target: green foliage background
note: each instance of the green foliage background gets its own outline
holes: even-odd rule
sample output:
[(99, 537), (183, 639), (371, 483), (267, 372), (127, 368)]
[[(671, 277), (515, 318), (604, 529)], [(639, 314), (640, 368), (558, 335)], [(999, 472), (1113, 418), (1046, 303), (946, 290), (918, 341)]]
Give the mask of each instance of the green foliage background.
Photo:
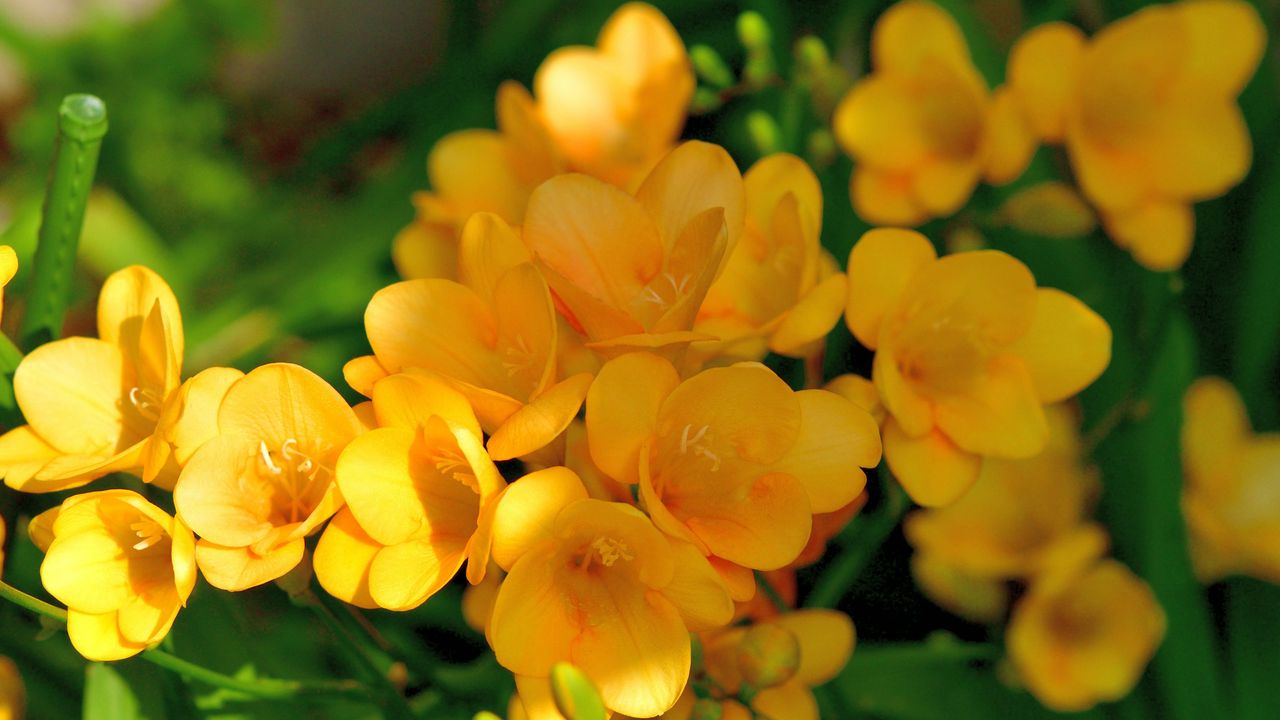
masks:
[[(92, 333), (92, 302), (102, 276), (129, 263), (147, 263), (171, 281), (185, 312), (189, 373), (215, 363), (248, 368), (268, 360), (299, 361), (342, 388), (341, 363), (367, 350), (360, 321), (371, 293), (396, 278), (388, 256), (392, 236), (411, 219), (410, 193), (425, 186), (425, 158), (434, 141), (453, 129), (493, 126), (493, 91), (506, 77), (529, 83), (540, 60), (556, 46), (589, 42), (617, 3), (606, 0), (519, 0), (447, 3), (444, 53), (431, 70), (390, 93), (328, 113), (297, 114), (290, 98), (230, 97), (219, 78), (219, 64), (233, 47), (268, 47), (280, 29), (269, 5), (249, 0), (177, 0), (137, 27), (103, 18), (64, 40), (34, 38), (0, 17), (0, 41), (24, 62), (31, 92), (24, 106), (6, 117), (0, 196), (10, 215), (3, 239), (29, 268), (60, 98), (71, 92), (92, 92), (107, 100), (112, 119), (97, 178), (102, 189), (83, 236), (79, 293), (68, 333)], [(1116, 336), (1112, 366), (1082, 397), (1086, 434), (1094, 440), (1104, 488), (1098, 511), (1112, 533), (1115, 554), (1151, 583), (1169, 617), (1169, 635), (1139, 687), (1128, 699), (1085, 714), (1095, 718), (1258, 719), (1280, 717), (1280, 589), (1244, 578), (1202, 589), (1191, 574), (1179, 504), (1181, 395), (1193, 377), (1224, 374), (1240, 389), (1257, 429), (1280, 430), (1280, 143), (1280, 99), (1276, 54), (1271, 47), (1241, 100), (1256, 148), (1253, 169), (1245, 182), (1224, 197), (1198, 206), (1196, 248), (1182, 271), (1162, 275), (1142, 269), (1101, 235), (1068, 240), (1031, 236), (984, 221), (1013, 191), (1066, 173), (1057, 151), (1042, 150), (1027, 175), (1007, 188), (982, 187), (962, 215), (923, 228), (935, 240), (961, 225), (977, 224), (990, 244), (1025, 260), (1041, 283), (1074, 293), (1109, 319)], [(846, 609), (859, 626), (860, 644), (844, 675), (819, 692), (825, 716), (912, 720), (1050, 716), (1029, 695), (1000, 682), (1000, 630), (968, 625), (937, 610), (911, 586), (907, 547), (895, 527), (901, 497), (877, 491), (869, 507), (836, 541), (827, 561), (801, 575), (801, 597)], [(182, 679), (140, 660), (85, 666), (62, 635), (8, 604), (0, 606), (0, 653), (14, 658), (24, 675), (32, 718), (371, 718), (379, 715), (372, 704), (303, 697), (296, 702), (253, 700)], [(232, 596), (201, 585), (164, 645), (175, 654), (239, 677), (319, 678), (352, 676), (328, 628), (272, 586)], [(480, 708), (502, 712), (512, 684), (460, 617), (461, 586), (455, 583), (414, 613), (368, 613), (394, 655), (405, 659), (422, 718), (468, 718)], [(887, 3), (852, 0), (658, 0), (686, 42), (712, 45), (737, 69), (744, 59), (732, 22), (741, 10), (757, 10), (769, 21), (784, 78), (795, 38), (816, 33), (855, 76), (865, 68), (871, 22)], [(1059, 18), (1093, 29), (1146, 3), (1129, 0), (939, 0), (962, 23), (978, 66), (993, 86), (1002, 80), (1008, 44), (1020, 29)], [(780, 146), (799, 153), (820, 120), (783, 87), (733, 100), (715, 114), (691, 118), (685, 134), (725, 144), (744, 169), (760, 156), (746, 129), (746, 114), (761, 109), (783, 118)], [(37, 592), (39, 555), (14, 522), (62, 499), (2, 492), (0, 508), (9, 524), (5, 581)], [(851, 164), (842, 158), (819, 170), (826, 194), (823, 242), (841, 260), (866, 226), (853, 215), (846, 193)], [(869, 359), (841, 326), (833, 333), (826, 372), (868, 371)], [(21, 272), (8, 292), (6, 327), (19, 315), (28, 272)], [(1277, 2), (1257, 1), (1272, 37), (1280, 27)], [(287, 157), (271, 151), (270, 139), (290, 139)], [(787, 377), (800, 369), (780, 359), (773, 365)]]

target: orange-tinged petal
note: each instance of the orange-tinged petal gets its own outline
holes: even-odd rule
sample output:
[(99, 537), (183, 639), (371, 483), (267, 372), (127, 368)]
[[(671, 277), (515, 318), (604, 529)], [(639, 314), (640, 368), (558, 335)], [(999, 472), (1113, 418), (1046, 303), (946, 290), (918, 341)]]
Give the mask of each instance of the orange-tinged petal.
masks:
[[(640, 593), (621, 583), (616, 587), (607, 587), (594, 599), (609, 603), (610, 620), (581, 634), (573, 646), (572, 659), (596, 684), (607, 707), (635, 717), (651, 717), (664, 712), (674, 705), (688, 680), (691, 659), (689, 634), (680, 615), (672, 604), (656, 592)], [(611, 585), (616, 576), (606, 576), (606, 583)]]
[(894, 476), (916, 503), (928, 507), (942, 507), (950, 504), (966, 493), (977, 479), (982, 458), (959, 449), (948, 437), (936, 430), (920, 437), (911, 437), (904, 433), (895, 420), (889, 420), (884, 427), (883, 434), (885, 458)]
[[(141, 355), (153, 353), (155, 358), (168, 361), (169, 367), (164, 369), (173, 385), (178, 382), (184, 350), (184, 339), (181, 315), (177, 301), (168, 285), (158, 274), (146, 267), (135, 265), (119, 270), (107, 278), (100, 293), (97, 313), (99, 338), (115, 345), (137, 366)], [(144, 332), (144, 322), (158, 304), (162, 328), (160, 337), (147, 338)], [(147, 343), (161, 347), (144, 348)]]
[(736, 245), (741, 235), (744, 222), (746, 202), (742, 176), (732, 158), (721, 146), (699, 141), (687, 141), (673, 150), (654, 167), (637, 191), (636, 198), (654, 221), (665, 248), (670, 252), (691, 220), (712, 208), (723, 208), (723, 223), (728, 228), (728, 239), (725, 251), (726, 256)]
[(804, 390), (795, 394), (801, 405), (801, 428), (797, 441), (783, 460), (774, 466), (776, 470), (788, 473), (799, 479), (808, 494), (812, 512), (823, 513), (835, 511), (851, 502), (865, 488), (866, 478), (860, 467), (874, 467), (879, 463), (881, 454), (879, 431), (875, 422), (868, 413), (837, 394), (823, 390)]
[(301, 562), (306, 544), (301, 538), (278, 545), (262, 556), (247, 547), (226, 547), (201, 539), (196, 543), (196, 559), (201, 572), (210, 585), (228, 591), (241, 591), (282, 577)]
[(476, 435), (480, 435), (480, 426), (464, 394), (440, 377), (429, 373), (410, 372), (393, 375), (379, 381), (373, 388), (372, 397), (379, 426), (415, 430), (426, 426), (432, 417), (438, 417), (450, 424), (464, 428)]
[(696, 632), (713, 629), (727, 625), (733, 619), (734, 605), (720, 576), (701, 552), (691, 544), (675, 540), (670, 540), (675, 560), (675, 572), (671, 581), (661, 591), (662, 595), (676, 607), (689, 631)]
[(496, 462), (522, 456), (544, 447), (562, 433), (576, 416), (583, 403), (594, 378), (588, 373), (580, 373), (557, 383), (507, 419), (490, 438), (487, 445), (490, 454)]
[(415, 221), (398, 232), (393, 240), (391, 255), (397, 272), (403, 279), (453, 278), (457, 271), (457, 241), (452, 227), (419, 221)]
[(928, 433), (935, 424), (933, 408), (929, 402), (914, 390), (912, 386), (901, 374), (896, 357), (890, 348), (882, 347), (876, 353), (873, 359), (873, 371), (872, 380), (886, 409), (899, 425), (901, 431), (912, 437), (918, 437)]
[(532, 260), (518, 233), (499, 216), (484, 211), (470, 217), (462, 228), (458, 250), (458, 280), (484, 298), (491, 298), (500, 278), (507, 270)]
[(750, 600), (756, 595), (756, 584), (754, 572), (750, 569), (715, 556), (708, 557), (711, 567), (716, 571), (725, 587), (735, 602), (745, 602)]
[(607, 475), (622, 482), (633, 483), (638, 480), (639, 456), (644, 442), (656, 434), (659, 411), (663, 403), (680, 382), (678, 373), (669, 361), (648, 353), (630, 353), (609, 361), (602, 366), (588, 392), (586, 399), (587, 436), (592, 460)]
[[(430, 492), (423, 486), (431, 482), (426, 478), (435, 474), (435, 466), (417, 452), (418, 433), (413, 430), (401, 427), (384, 427), (361, 435), (349, 444), (339, 458), (335, 475), (348, 507), (361, 525), (379, 544), (390, 545), (405, 542), (429, 524), (424, 494)], [(453, 480), (445, 479), (439, 484), (444, 486)]]
[(370, 301), (365, 313), (365, 329), (377, 359), (387, 371), (393, 373), (410, 368), (425, 369), (478, 386), (488, 386), (493, 378), (507, 377), (493, 348), (496, 342), (495, 322), (487, 305), (476, 292), (459, 283), (440, 279), (424, 279), (395, 283), (377, 292)]
[(936, 399), (935, 415), (938, 426), (957, 446), (971, 453), (1004, 457), (1030, 457), (1042, 451), (1048, 436), (1048, 427), (1027, 367), (1020, 358), (1009, 355), (1000, 355), (993, 358), (977, 382), (968, 392), (946, 395)]
[(1182, 451), (1188, 483), (1193, 488), (1202, 488), (1210, 491), (1228, 488), (1235, 484), (1245, 441), (1250, 438), (1250, 425), (1244, 404), (1235, 388), (1224, 379), (1216, 377), (1204, 377), (1194, 382), (1183, 397), (1184, 420), (1181, 436)]
[(244, 376), (243, 372), (233, 368), (213, 367), (200, 372), (185, 382), (180, 388), (176, 397), (167, 403), (156, 428), (156, 434), (148, 444), (152, 455), (144, 460), (143, 480), (170, 490), (174, 487), (181, 469), (200, 446), (218, 434), (217, 415), (221, 402), (232, 384)]
[(1188, 82), (1199, 91), (1207, 93), (1215, 91), (1232, 98), (1240, 93), (1254, 73), (1265, 50), (1267, 33), (1256, 9), (1247, 2), (1183, 2), (1170, 7), (1173, 13), (1181, 16), (1187, 35), (1187, 53), (1183, 61)]
[[(928, 140), (919, 130), (919, 104), (908, 87), (892, 78), (876, 73), (859, 81), (837, 106), (832, 122), (836, 138), (847, 153), (860, 161), (855, 174), (855, 207), (861, 216), (869, 220), (882, 212), (886, 215), (904, 215), (906, 210), (889, 207), (878, 209), (873, 202), (858, 203), (858, 195), (866, 191), (858, 191), (856, 178), (864, 163), (872, 166), (877, 173), (907, 173), (926, 159), (929, 151)], [(869, 201), (890, 193), (881, 191), (867, 193), (865, 199)]]
[(586, 499), (588, 495), (583, 483), (573, 471), (563, 467), (553, 467), (530, 473), (508, 486), (497, 503), (493, 522), (494, 532), (492, 559), (502, 568), (508, 570), (525, 554), (552, 538), (555, 520), (560, 511), (576, 500)]
[(372, 397), (372, 390), (375, 383), (389, 374), (387, 370), (379, 363), (377, 357), (373, 355), (367, 355), (354, 358), (344, 364), (342, 372), (345, 380), (351, 388), (365, 397)]
[(145, 649), (146, 645), (128, 640), (120, 631), (117, 621), (117, 613), (90, 614), (70, 609), (67, 620), (67, 631), (73, 647), (85, 658), (94, 661), (105, 662), (123, 659), (135, 655)]
[(1025, 362), (1040, 402), (1051, 403), (1063, 400), (1077, 393), (1094, 381), (1110, 363), (1111, 331), (1105, 320), (1073, 296), (1053, 288), (1038, 288), (1035, 318), (1029, 332), (1011, 348)]
[(567, 598), (556, 580), (556, 569), (552, 566), (557, 555), (555, 547), (545, 546), (526, 553), (514, 564), (500, 589), (487, 630), (487, 638), (501, 664), (514, 673), (545, 677), (554, 663), (571, 658), (571, 650), (579, 630), (567, 605)]
[(804, 295), (786, 315), (769, 339), (769, 347), (773, 352), (794, 357), (803, 353), (815, 342), (825, 337), (838, 322), (846, 307), (848, 294), (846, 278), (843, 273), (837, 273), (826, 278)]
[(628, 174), (626, 165), (643, 160), (640, 148), (629, 148), (626, 143), (630, 136), (624, 111), (626, 84), (622, 70), (593, 49), (577, 46), (556, 49), (542, 62), (534, 76), (534, 92), (548, 130), (556, 144), (572, 165), (616, 183), (626, 182)]
[(763, 230), (772, 227), (774, 213), (783, 197), (789, 193), (795, 196), (801, 222), (802, 233), (805, 238), (816, 238), (820, 232), (823, 206), (822, 190), (816, 176), (805, 161), (789, 153), (774, 153), (755, 163), (743, 176), (747, 215), (756, 227)]
[(1076, 100), (1081, 62), (1087, 40), (1077, 27), (1061, 22), (1054, 22), (1036, 27), (1021, 37), (1011, 49), (1008, 67), (1008, 85), (1037, 136), (1046, 142), (1061, 142), (1066, 130), (1067, 116)]
[(1007, 86), (997, 90), (993, 96), (989, 107), (985, 142), (987, 146), (987, 156), (984, 172), (985, 181), (995, 184), (1006, 184), (1018, 178), (1027, 168), (1037, 148), (1036, 138), (1029, 120), (1014, 94)]
[(814, 687), (831, 681), (843, 670), (854, 650), (855, 638), (855, 628), (849, 616), (835, 610), (807, 609), (779, 615), (770, 621), (789, 630), (795, 635), (800, 646), (800, 664), (793, 679), (808, 687)]
[(877, 20), (872, 37), (872, 63), (877, 71), (889, 71), (913, 74), (918, 71), (928, 58), (938, 58), (955, 68), (971, 68), (970, 54), (963, 33), (951, 15), (933, 3), (922, 0), (908, 0), (894, 5)]
[(433, 189), (439, 197), (450, 205), (454, 220), (460, 222), (478, 211), (492, 211), (510, 222), (517, 222), (524, 212), (529, 195), (528, 187), (519, 176), (508, 141), (499, 133), (489, 130), (469, 129), (448, 134), (435, 144), (427, 160), (428, 174)]
[(935, 261), (937, 256), (932, 244), (922, 235), (913, 231), (896, 229), (874, 229), (864, 234), (849, 253), (847, 274), (848, 290), (846, 321), (850, 329), (863, 345), (874, 350), (878, 346), (881, 327), (885, 317), (897, 308), (911, 279), (921, 270)]
[(1012, 343), (1026, 333), (1034, 319), (1035, 307), (1035, 279), (1026, 265), (1008, 254), (993, 250), (980, 250), (949, 255), (915, 273), (902, 296), (909, 299), (911, 313), (908, 322), (916, 326), (940, 323), (959, 326), (979, 342), (999, 346)]
[(270, 490), (258, 476), (259, 441), (246, 435), (220, 435), (203, 444), (187, 463), (174, 489), (174, 503), (179, 514), (195, 533), (210, 541), (227, 545), (247, 546), (264, 538), (272, 529)]
[(345, 602), (367, 609), (378, 607), (369, 591), (369, 570), (375, 556), (383, 546), (368, 536), (359, 525), (349, 509), (344, 509), (335, 516), (326, 528), (317, 545), (313, 560), (313, 567), (317, 580), (328, 593)]
[(498, 129), (508, 140), (516, 175), (530, 188), (553, 175), (564, 171), (564, 163), (553, 143), (532, 96), (526, 88), (517, 81), (508, 80), (501, 82), (495, 97), (495, 115)]
[(856, 212), (864, 221), (878, 225), (909, 227), (920, 225), (930, 216), (917, 202), (912, 191), (912, 175), (881, 171), (859, 165), (853, 172), (850, 183), (850, 200)]
[(383, 548), (376, 553), (369, 569), (368, 583), (371, 596), (379, 606), (393, 610), (408, 610), (418, 606), (447, 583), (457, 572), (465, 559), (465, 538), (433, 536), (429, 539), (408, 541)]
[[(663, 311), (655, 321), (645, 323), (650, 332), (658, 333), (686, 331), (690, 329), (713, 281), (727, 254), (728, 230), (724, 208), (714, 207), (693, 216), (686, 224), (667, 255), (664, 274), (657, 281), (658, 288), (649, 287), (655, 294), (643, 300), (644, 304)], [(669, 303), (664, 299), (669, 288), (673, 295)], [(660, 299), (660, 303), (651, 302), (654, 295)], [(647, 312), (639, 312), (641, 318), (648, 316)]]
[(1242, 180), (1250, 168), (1253, 152), (1248, 129), (1241, 111), (1234, 103), (1198, 99), (1164, 113), (1150, 130), (1146, 142), (1147, 169), (1153, 191), (1162, 195), (1191, 200), (1212, 198), (1222, 194)]
[(1104, 213), (1103, 220), (1108, 233), (1119, 246), (1128, 248), (1138, 262), (1149, 269), (1159, 271), (1176, 269), (1181, 266), (1189, 254), (1194, 236), (1194, 214), (1188, 204), (1170, 201), (1151, 201), (1124, 212)]
[[(793, 680), (762, 690), (752, 698), (751, 707), (754, 712), (769, 718), (785, 717), (791, 720), (820, 720), (819, 709), (816, 698), (808, 688), (793, 679)], [(733, 717), (726, 713), (722, 719)]]
[(119, 347), (101, 340), (73, 337), (45, 344), (29, 353), (21, 362), (14, 376), (14, 391), (18, 402), (33, 431), (42, 439), (64, 453), (88, 455), (109, 455), (141, 438), (126, 437), (126, 421), (121, 405), (133, 381), (132, 374), (126, 367)]
[(339, 450), (361, 432), (359, 422), (341, 395), (316, 374), (300, 366), (286, 363), (273, 363), (256, 368), (231, 386), (219, 407), (218, 424), (220, 433), (240, 433), (266, 441), (269, 446), (278, 448), (291, 440), (304, 448), (327, 448), (326, 456), (315, 460), (331, 467)]
[(710, 497), (691, 498), (683, 503), (680, 509), (684, 524), (714, 554), (743, 566), (763, 570), (777, 569), (791, 563), (805, 546), (811, 530), (812, 513), (804, 486), (792, 475), (776, 472), (762, 475), (747, 485), (740, 497), (724, 497), (717, 503)]
[(847, 373), (838, 376), (827, 382), (824, 389), (840, 395), (869, 413), (879, 426), (884, 417), (884, 408), (874, 384), (867, 378), (851, 373)]
[(968, 159), (961, 161), (937, 160), (925, 164), (919, 168), (913, 179), (912, 188), (915, 201), (931, 215), (943, 217), (953, 214), (967, 202), (979, 180), (982, 168), (979, 164)]
[(494, 314), (497, 332), (495, 351), (500, 357), (504, 377), (488, 379), (488, 386), (502, 390), (523, 402), (550, 386), (554, 379), (558, 329), (556, 310), (547, 283), (535, 266), (529, 263), (522, 263), (506, 271), (498, 278), (493, 291)]
[[(555, 177), (538, 187), (531, 198), (523, 229), (523, 239), (538, 263), (551, 269), (587, 294), (616, 308), (624, 308), (660, 270), (663, 262), (663, 243), (658, 229), (637, 199), (601, 181), (584, 175), (569, 174)], [(549, 276), (548, 280), (559, 294), (558, 284)]]

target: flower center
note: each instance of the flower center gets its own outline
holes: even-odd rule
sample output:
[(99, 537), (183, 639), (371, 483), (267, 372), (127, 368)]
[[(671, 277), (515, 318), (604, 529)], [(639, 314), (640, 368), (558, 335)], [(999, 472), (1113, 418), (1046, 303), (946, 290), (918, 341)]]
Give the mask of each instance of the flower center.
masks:
[(627, 544), (614, 538), (603, 536), (597, 536), (585, 547), (577, 562), (577, 566), (581, 571), (589, 570), (595, 561), (607, 568), (614, 566), (618, 560), (631, 561), (635, 556)]
[(139, 387), (132, 387), (128, 393), (128, 399), (133, 408), (144, 418), (153, 423), (159, 422), (163, 403), (162, 399), (153, 391)]
[(133, 532), (138, 541), (132, 545), (132, 549), (139, 552), (149, 549), (164, 539), (165, 531), (160, 524), (149, 518), (143, 517), (131, 523), (129, 527)]
[(469, 488), (480, 495), (480, 489), (478, 481), (474, 474), (468, 461), (457, 449), (446, 447), (434, 449), (430, 457), (437, 471)]
[(259, 474), (283, 492), (283, 510), (291, 523), (307, 516), (327, 488), (328, 481), (332, 476), (332, 469), (318, 460), (311, 452), (303, 449), (295, 438), (289, 438), (283, 442), (278, 450), (272, 450), (264, 440), (259, 442), (258, 455)]

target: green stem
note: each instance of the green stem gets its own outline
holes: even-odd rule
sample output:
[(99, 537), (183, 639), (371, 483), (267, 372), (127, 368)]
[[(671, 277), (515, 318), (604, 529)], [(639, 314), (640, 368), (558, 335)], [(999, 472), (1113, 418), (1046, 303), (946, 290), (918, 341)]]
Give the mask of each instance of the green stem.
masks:
[(59, 108), (59, 134), (46, 195), (35, 258), (32, 289), (21, 327), (20, 336), (23, 346), (29, 349), (59, 337), (68, 300), (76, 252), (103, 136), (108, 132), (106, 105), (97, 97), (90, 95), (68, 95)]
[[(366, 699), (366, 694), (358, 683), (348, 680), (322, 681), (283, 680), (270, 678), (240, 679), (197, 665), (158, 648), (154, 647), (141, 652), (140, 657), (158, 666), (175, 672), (186, 678), (202, 682), (212, 686), (240, 692), (251, 696), (268, 699), (288, 699), (303, 695), (318, 694), (351, 696)], [(0, 597), (40, 616), (65, 624), (67, 620), (67, 611), (37, 598), (0, 581)]]
[(881, 508), (875, 515), (856, 519), (851, 536), (843, 550), (824, 571), (805, 603), (805, 607), (831, 608), (837, 605), (896, 526), (909, 505), (904, 492), (893, 480), (887, 478), (884, 484), (885, 498)]
[(792, 611), (792, 608), (788, 605), (762, 571), (755, 571), (755, 578), (759, 586), (769, 600), (780, 613), (787, 613)]
[(371, 691), (379, 706), (392, 718), (413, 718), (414, 714), (401, 690), (392, 683), (386, 672), (370, 654), (366, 648), (309, 587), (297, 597), (301, 602), (311, 608), (336, 638), (348, 656), (356, 666), (357, 672), (366, 677), (367, 681), (373, 685)]

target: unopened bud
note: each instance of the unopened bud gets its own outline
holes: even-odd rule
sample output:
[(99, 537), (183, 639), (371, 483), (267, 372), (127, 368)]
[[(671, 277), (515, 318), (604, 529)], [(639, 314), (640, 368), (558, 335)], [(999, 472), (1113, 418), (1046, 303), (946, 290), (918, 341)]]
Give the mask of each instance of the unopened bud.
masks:
[(1024, 189), (1011, 197), (1000, 207), (999, 216), (1009, 225), (1024, 232), (1051, 237), (1067, 238), (1087, 235), (1093, 231), (1097, 223), (1095, 214), (1085, 201), (1068, 185), (1055, 181), (1049, 181)]
[(721, 720), (723, 713), (722, 704), (718, 701), (706, 698), (695, 701), (689, 716), (689, 720)]
[(695, 71), (699, 77), (709, 84), (717, 88), (725, 88), (731, 86), (735, 83), (734, 75), (716, 50), (707, 45), (697, 43), (690, 48), (689, 55)]
[(691, 112), (694, 114), (703, 114), (713, 112), (719, 109), (723, 104), (719, 93), (709, 88), (704, 87), (700, 87), (696, 89), (691, 105)]
[(753, 688), (758, 689), (773, 687), (789, 680), (795, 673), (800, 661), (800, 648), (797, 638), (791, 631), (776, 624), (763, 623), (751, 627), (742, 638), (735, 652), (738, 668), (746, 683)]
[(768, 155), (776, 152), (780, 149), (781, 133), (777, 123), (773, 117), (764, 111), (757, 110), (751, 112), (746, 118), (748, 134), (759, 155)]
[(491, 712), (487, 711), (481, 711), (476, 714), (473, 718), (473, 720), (502, 720), (499, 716)]
[(736, 27), (739, 39), (743, 46), (750, 50), (768, 49), (771, 42), (771, 31), (765, 18), (756, 11), (745, 11), (738, 16)]
[(802, 71), (816, 76), (820, 75), (826, 71), (830, 61), (829, 52), (824, 42), (818, 37), (810, 35), (799, 39), (795, 46), (795, 57)]
[(807, 139), (807, 154), (812, 165), (818, 168), (826, 167), (833, 163), (837, 156), (838, 150), (833, 134), (827, 128), (819, 128), (811, 132)]
[(567, 720), (607, 720), (608, 712), (597, 689), (591, 681), (578, 667), (566, 662), (560, 662), (553, 665), (550, 675), (551, 690), (556, 707)]

